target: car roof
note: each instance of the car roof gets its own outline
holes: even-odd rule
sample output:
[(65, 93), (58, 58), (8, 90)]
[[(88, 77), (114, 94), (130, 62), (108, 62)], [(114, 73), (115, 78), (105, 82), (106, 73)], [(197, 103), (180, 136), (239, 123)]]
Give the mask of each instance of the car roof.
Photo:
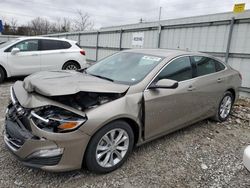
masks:
[(126, 50), (123, 52), (129, 52), (140, 53), (156, 56), (165, 57), (172, 56), (189, 55), (198, 55), (205, 56), (203, 55), (209, 56), (206, 54), (198, 52), (194, 52), (186, 50), (172, 49), (129, 49), (131, 50)]
[(19, 37), (18, 39), (22, 40), (33, 39), (42, 39), (57, 40), (71, 42), (78, 42), (76, 41), (70, 40), (63, 38), (48, 37), (36, 36), (32, 36), (30, 37)]

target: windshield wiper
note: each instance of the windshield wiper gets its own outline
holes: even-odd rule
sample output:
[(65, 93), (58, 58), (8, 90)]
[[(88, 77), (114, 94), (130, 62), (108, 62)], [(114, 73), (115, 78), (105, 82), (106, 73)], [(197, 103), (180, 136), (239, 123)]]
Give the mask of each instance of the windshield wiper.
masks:
[(114, 82), (114, 80), (103, 76), (92, 74), (89, 75), (93, 76), (103, 79), (113, 82)]

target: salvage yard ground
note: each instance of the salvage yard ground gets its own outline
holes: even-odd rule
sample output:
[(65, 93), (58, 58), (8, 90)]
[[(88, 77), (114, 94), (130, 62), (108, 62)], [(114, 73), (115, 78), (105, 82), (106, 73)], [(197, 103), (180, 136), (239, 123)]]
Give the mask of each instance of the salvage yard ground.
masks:
[(218, 123), (208, 120), (203, 121), (137, 148), (134, 151), (127, 162), (119, 169), (109, 174), (103, 175), (96, 175), (83, 170), (64, 173), (51, 173), (25, 167), (10, 154), (4, 146), (2, 135), (4, 120), (5, 109), (8, 103), (9, 97), (9, 87), (16, 79), (12, 79), (0, 85), (0, 122), (1, 126), (0, 153), (0, 187), (250, 187), (250, 173), (244, 167), (242, 163), (242, 156), (244, 147), (250, 144), (250, 99), (242, 99), (234, 106), (232, 115), (226, 123)]

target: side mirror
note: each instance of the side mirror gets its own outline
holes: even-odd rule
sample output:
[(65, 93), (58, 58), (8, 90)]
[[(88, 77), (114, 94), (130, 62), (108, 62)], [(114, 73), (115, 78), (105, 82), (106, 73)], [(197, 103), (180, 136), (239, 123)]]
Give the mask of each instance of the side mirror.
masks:
[(11, 50), (11, 54), (14, 55), (20, 52), (20, 49), (18, 48), (14, 48)]
[(164, 89), (174, 89), (178, 87), (178, 82), (174, 80), (166, 79), (160, 79), (162, 80), (157, 81), (159, 82), (153, 83), (149, 86), (149, 89), (163, 88)]

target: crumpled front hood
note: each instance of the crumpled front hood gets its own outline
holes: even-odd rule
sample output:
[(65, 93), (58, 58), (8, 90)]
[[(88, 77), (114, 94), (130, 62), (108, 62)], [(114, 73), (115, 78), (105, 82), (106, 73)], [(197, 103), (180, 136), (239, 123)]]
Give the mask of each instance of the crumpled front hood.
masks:
[(41, 72), (33, 74), (29, 76), (24, 79), (23, 84), (24, 89), (28, 92), (36, 92), (42, 95), (47, 96), (55, 96), (68, 95), (77, 93), (81, 91), (90, 92), (115, 93), (123, 93), (130, 87), (127, 85), (117, 84), (110, 81), (98, 78), (87, 74), (74, 71), (47, 71), (45, 72)]

